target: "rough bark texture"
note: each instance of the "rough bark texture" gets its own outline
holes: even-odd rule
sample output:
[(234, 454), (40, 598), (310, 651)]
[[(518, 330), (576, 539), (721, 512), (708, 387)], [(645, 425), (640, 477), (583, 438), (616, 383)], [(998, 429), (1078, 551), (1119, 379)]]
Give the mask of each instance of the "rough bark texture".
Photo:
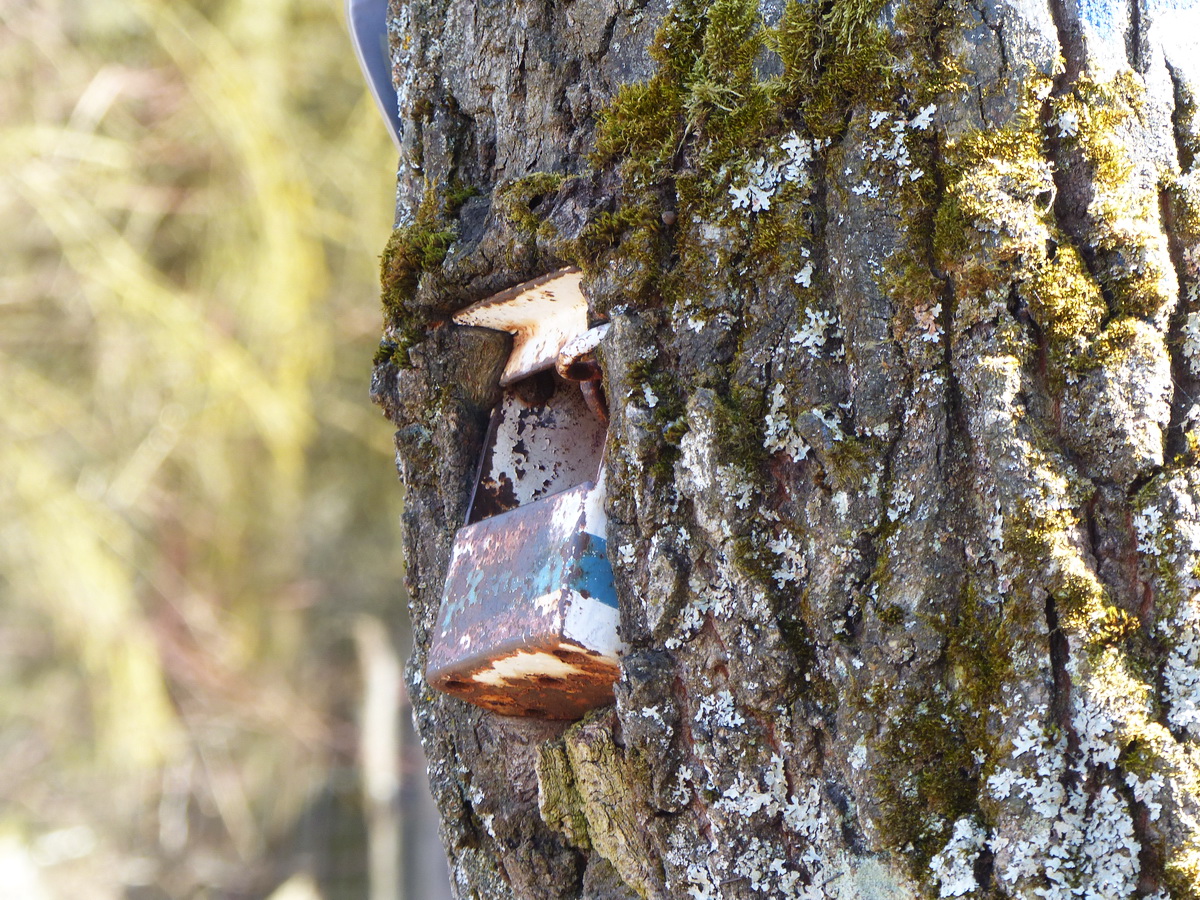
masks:
[[(1143, 0), (827, 0), (822, 5), (735, 0), (586, 1), (394, 0), (391, 36), (405, 125), (397, 230), (384, 256), (385, 340), (376, 364), (373, 395), (396, 425), (416, 650), (407, 675), (460, 898), (995, 897), (1200, 897), (1200, 407), (1199, 191), (1192, 181), (1200, 9)], [(507, 339), (446, 323), (452, 310), (568, 262), (583, 266), (595, 316), (613, 322), (602, 354), (612, 418), (609, 440), (610, 542), (628, 650), (614, 707), (573, 726), (494, 716), (429, 691), (420, 672), (455, 529), (461, 523)]]

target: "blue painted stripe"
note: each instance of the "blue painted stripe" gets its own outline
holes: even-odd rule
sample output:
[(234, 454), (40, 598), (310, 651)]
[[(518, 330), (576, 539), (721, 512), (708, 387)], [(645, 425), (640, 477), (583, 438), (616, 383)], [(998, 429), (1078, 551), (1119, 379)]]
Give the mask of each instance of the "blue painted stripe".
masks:
[(607, 554), (607, 543), (604, 538), (584, 533), (582, 551), (578, 564), (580, 582), (574, 587), (582, 593), (614, 609), (618, 608), (618, 604), (613, 573)]

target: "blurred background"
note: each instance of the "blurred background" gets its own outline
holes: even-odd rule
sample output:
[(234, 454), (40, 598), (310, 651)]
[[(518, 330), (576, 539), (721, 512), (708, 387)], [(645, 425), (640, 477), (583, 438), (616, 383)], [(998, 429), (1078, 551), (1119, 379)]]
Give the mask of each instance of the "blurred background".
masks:
[(370, 362), (379, 337), (377, 266), (393, 218), (395, 154), (350, 50), (341, 0), (0, 0), (0, 531), (0, 900), (174, 900), (178, 898), (433, 900), (446, 895), (446, 874), (398, 675), (407, 637), (397, 521), (403, 498), (393, 470), (390, 429), (367, 399)]

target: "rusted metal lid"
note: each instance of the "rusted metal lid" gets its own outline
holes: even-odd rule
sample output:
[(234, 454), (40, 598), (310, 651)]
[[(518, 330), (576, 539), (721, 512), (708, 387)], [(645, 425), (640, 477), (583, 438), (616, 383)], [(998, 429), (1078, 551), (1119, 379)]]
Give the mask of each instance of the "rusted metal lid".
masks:
[(560, 349), (573, 338), (587, 331), (587, 301), (581, 289), (582, 271), (575, 267), (568, 267), (515, 286), (477, 303), (453, 315), (456, 323), (510, 332), (514, 337), (514, 346), (500, 383), (505, 386), (555, 365)]

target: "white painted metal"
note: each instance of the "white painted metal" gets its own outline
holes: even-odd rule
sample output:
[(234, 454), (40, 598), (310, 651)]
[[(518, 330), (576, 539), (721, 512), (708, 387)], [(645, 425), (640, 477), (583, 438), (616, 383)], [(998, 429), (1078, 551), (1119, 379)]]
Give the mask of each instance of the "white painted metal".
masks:
[(473, 305), (453, 316), (455, 323), (510, 332), (514, 337), (514, 346), (500, 383), (505, 386), (554, 365), (561, 350), (569, 341), (587, 331), (587, 301), (581, 290), (582, 273), (579, 269), (570, 267), (516, 286)]

